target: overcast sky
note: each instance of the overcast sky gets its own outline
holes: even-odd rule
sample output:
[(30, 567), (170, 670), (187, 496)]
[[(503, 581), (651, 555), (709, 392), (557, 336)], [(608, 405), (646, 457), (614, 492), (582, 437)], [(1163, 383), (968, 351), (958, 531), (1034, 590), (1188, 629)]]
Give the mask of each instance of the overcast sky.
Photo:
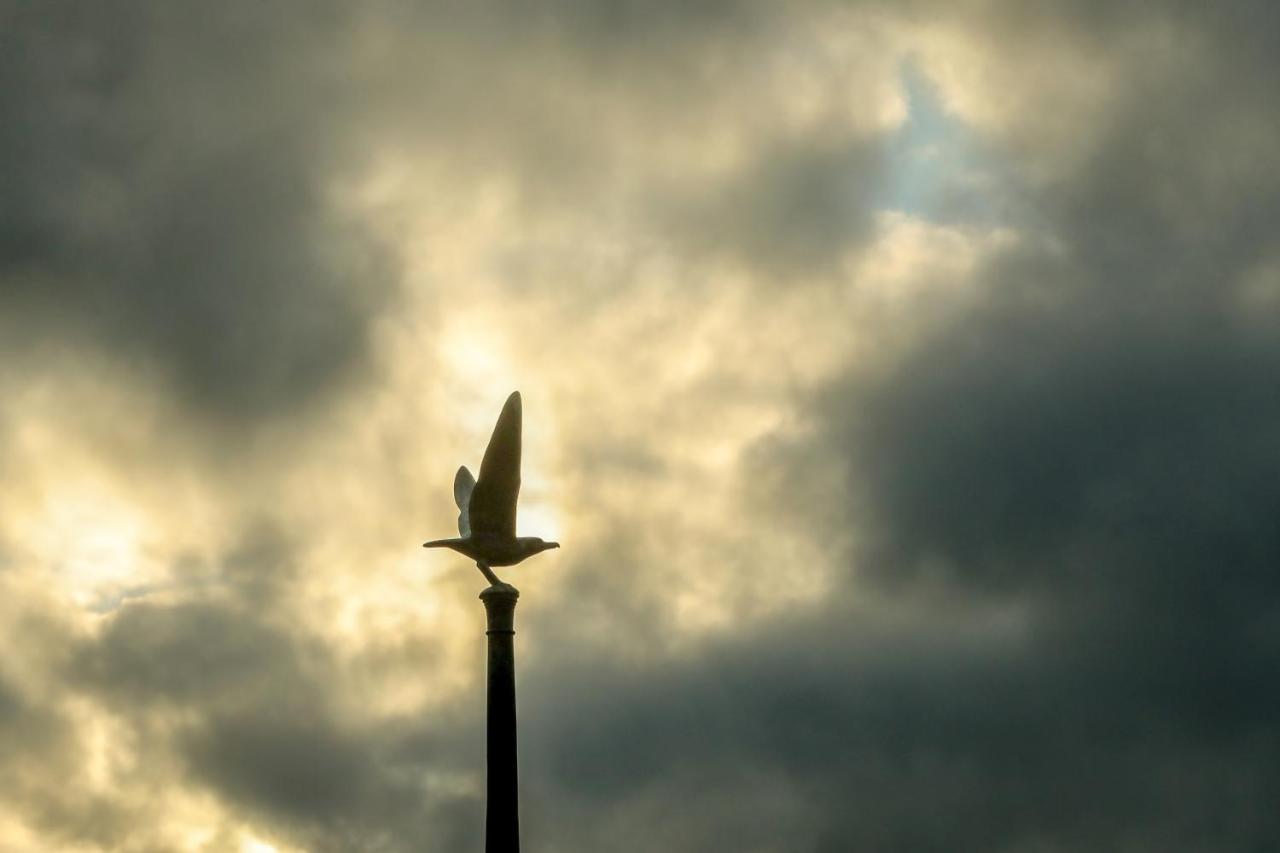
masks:
[(517, 615), (523, 836), (528, 851), (993, 851), (1000, 853), (1263, 851), (1280, 837), (1280, 192), (1280, 8), (1271, 2), (722, 2), (551, 0), (516, 2), (0, 2), (0, 848), (7, 852), (478, 851), (483, 828), (483, 579), (460, 555), (419, 546), (453, 531), (452, 474), (477, 464), (504, 398), (519, 388), (526, 415), (520, 530), (564, 545), (505, 573), (524, 592)]

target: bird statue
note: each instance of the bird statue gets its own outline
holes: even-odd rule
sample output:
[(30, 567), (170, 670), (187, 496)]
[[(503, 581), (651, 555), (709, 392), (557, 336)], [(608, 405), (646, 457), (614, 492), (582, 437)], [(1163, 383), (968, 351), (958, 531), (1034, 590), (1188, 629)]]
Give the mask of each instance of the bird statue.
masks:
[(532, 555), (558, 547), (560, 543), (545, 541), (540, 537), (516, 537), (516, 506), (520, 483), (522, 414), (520, 393), (516, 391), (509, 396), (500, 414), (482, 460), (478, 481), (464, 465), (458, 469), (454, 481), (454, 497), (459, 509), (458, 526), (460, 537), (428, 541), (422, 546), (450, 548), (476, 561), (476, 566), (490, 583), (496, 586), (503, 584), (492, 571), (492, 567), (514, 566)]

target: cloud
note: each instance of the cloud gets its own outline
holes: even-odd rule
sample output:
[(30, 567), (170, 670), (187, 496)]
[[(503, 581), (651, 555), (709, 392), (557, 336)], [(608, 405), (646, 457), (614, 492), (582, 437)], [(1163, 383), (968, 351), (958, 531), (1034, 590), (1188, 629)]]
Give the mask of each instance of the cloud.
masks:
[[(973, 624), (980, 616), (893, 628), (874, 612), (835, 605), (725, 644), (679, 668), (602, 675), (599, 666), (558, 674), (557, 683), (574, 685), (572, 710), (543, 695), (521, 697), (534, 767), (550, 768), (541, 797), (558, 805), (545, 830), (559, 843), (584, 850), (597, 838), (616, 837), (621, 849), (645, 849), (649, 840), (627, 836), (634, 822), (654, 821), (664, 843), (692, 847), (717, 832), (742, 832), (741, 843), (761, 849), (842, 849), (851, 844), (890, 849), (1020, 849), (1042, 843), (1083, 850), (1130, 838), (1136, 849), (1198, 849), (1245, 846), (1275, 831), (1265, 805), (1274, 783), (1274, 737), (1218, 731), (1212, 738), (1165, 707), (1175, 690), (1120, 674), (1104, 679), (1094, 663), (1063, 659), (1016, 631)], [(555, 709), (530, 714), (540, 699)]]
[[(475, 813), (473, 782), (452, 793), (434, 789), (432, 779), (453, 774), (469, 779), (471, 750), (422, 749), (425, 745), (461, 735), (451, 714), (437, 714), (430, 738), (420, 734), (424, 721), (376, 716), (354, 696), (340, 698), (351, 686), (332, 646), (237, 604), (205, 598), (183, 603), (126, 603), (108, 619), (100, 635), (83, 644), (73, 665), (79, 689), (101, 698), (136, 745), (136, 759), (144, 763), (144, 777), (133, 782), (154, 787), (161, 804), (175, 785), (212, 792), (225, 813), (248, 819), (269, 834), (314, 849), (341, 849), (356, 845), (395, 850), (428, 838), (467, 832), (466, 817)], [(205, 822), (216, 818), (205, 808)], [(115, 844), (98, 834), (98, 843)]]
[[(921, 621), (943, 601), (951, 613), (1009, 607), (1027, 622), (1013, 667), (988, 658), (949, 661), (945, 677), (919, 656), (902, 661), (895, 690), (862, 671), (828, 680), (824, 701), (842, 705), (840, 683), (875, 684), (873, 695), (899, 695), (905, 706), (870, 721), (856, 700), (837, 714), (851, 733), (869, 732), (878, 790), (894, 793), (832, 836), (898, 849), (1094, 848), (1123, 842), (1145, 850), (1251, 846), (1276, 832), (1259, 807), (1276, 781), (1270, 769), (1277, 697), (1262, 675), (1275, 661), (1277, 546), (1266, 507), (1273, 506), (1276, 408), (1268, 387), (1280, 355), (1239, 313), (1235, 282), (1274, 250), (1275, 211), (1265, 196), (1275, 177), (1256, 160), (1207, 169), (1241, 140), (1231, 129), (1246, 114), (1254, 127), (1275, 121), (1269, 107), (1235, 82), (1261, 70), (1250, 53), (1234, 68), (1226, 44), (1209, 41), (1204, 50), (1215, 76), (1184, 89), (1173, 86), (1163, 64), (1140, 68), (1094, 112), (1064, 170), (1048, 184), (1031, 175), (1020, 189), (1052, 240), (1020, 244), (987, 259), (973, 271), (976, 300), (955, 303), (943, 323), (922, 324), (865, 370), (821, 386), (813, 396), (814, 433), (791, 448), (792, 465), (817, 457), (841, 465), (844, 483), (818, 500), (844, 497), (840, 513), (809, 505), (806, 514), (852, 532), (848, 578), (896, 607), (915, 600)], [(880, 765), (904, 714), (918, 776)], [(1210, 36), (1198, 23), (1170, 15), (1164, 26)], [(856, 834), (878, 819), (888, 835), (870, 839)], [(1239, 785), (1230, 801), (1216, 794), (1216, 784)], [(1187, 65), (1170, 75), (1203, 74), (1207, 66)], [(1106, 40), (1102, 31), (1081, 30), (1071, 35)], [(1226, 810), (1238, 816), (1229, 826), (1215, 821)], [(1215, 210), (1216, 222), (1208, 223), (1197, 205)], [(1244, 100), (1209, 100), (1225, 90)]]
[[(518, 387), (527, 399), (522, 528), (563, 540), (564, 550), (517, 568), (525, 845), (570, 850), (1251, 850), (1277, 835), (1276, 552), (1276, 310), (1280, 303), (1270, 15), (1263, 7), (944, 5), (559, 3), (209, 9), (167, 4), (8, 10), (0, 58), (0, 388), (0, 617), (0, 748), (13, 779), (0, 790), (0, 847), (105, 849), (473, 850), (482, 827), (483, 640), (474, 569), (417, 544), (455, 516), (448, 485), (457, 464), (477, 462), (501, 399)], [(895, 189), (901, 167), (937, 128), (981, 154), (981, 185), (923, 168)]]
[(874, 137), (813, 135), (796, 142), (783, 142), (763, 147), (747, 165), (729, 178), (691, 189), (692, 201), (677, 205), (666, 217), (672, 240), (698, 251), (727, 256), (748, 269), (775, 281), (790, 282), (819, 273), (838, 273), (842, 262), (862, 245), (872, 232), (872, 213), (868, 201), (876, 191), (880, 162)]
[(344, 95), (325, 68), (344, 22), (318, 7), (302, 19), (207, 16), (186, 20), (171, 7), (117, 4), (88, 10), (62, 6), (12, 11), (3, 66), (5, 129), (0, 135), (6, 197), (0, 251), (0, 292), (9, 328), (35, 324), (71, 342), (85, 336), (144, 376), (161, 374), (188, 405), (219, 418), (253, 417), (290, 409), (340, 380), (365, 358), (369, 326), (394, 289), (394, 266), (373, 236), (328, 199), (329, 184), (354, 164), (338, 159)]

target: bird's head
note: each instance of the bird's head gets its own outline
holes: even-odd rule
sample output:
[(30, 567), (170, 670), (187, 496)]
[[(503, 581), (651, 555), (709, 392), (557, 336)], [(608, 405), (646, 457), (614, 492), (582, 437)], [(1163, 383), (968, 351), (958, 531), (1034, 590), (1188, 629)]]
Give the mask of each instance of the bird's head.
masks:
[(559, 543), (551, 541), (546, 541), (539, 537), (520, 537), (519, 540), (523, 550), (530, 555), (542, 552), (543, 551), (560, 547)]

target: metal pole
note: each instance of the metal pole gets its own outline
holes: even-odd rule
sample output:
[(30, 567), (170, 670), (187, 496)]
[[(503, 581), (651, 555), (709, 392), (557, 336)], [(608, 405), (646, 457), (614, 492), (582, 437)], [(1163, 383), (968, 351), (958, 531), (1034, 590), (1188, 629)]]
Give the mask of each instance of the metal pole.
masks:
[(479, 595), (487, 611), (488, 663), (487, 706), (487, 768), (486, 853), (519, 853), (519, 839), (517, 751), (514, 662), (514, 610), (519, 594), (516, 588), (501, 582), (486, 589)]

